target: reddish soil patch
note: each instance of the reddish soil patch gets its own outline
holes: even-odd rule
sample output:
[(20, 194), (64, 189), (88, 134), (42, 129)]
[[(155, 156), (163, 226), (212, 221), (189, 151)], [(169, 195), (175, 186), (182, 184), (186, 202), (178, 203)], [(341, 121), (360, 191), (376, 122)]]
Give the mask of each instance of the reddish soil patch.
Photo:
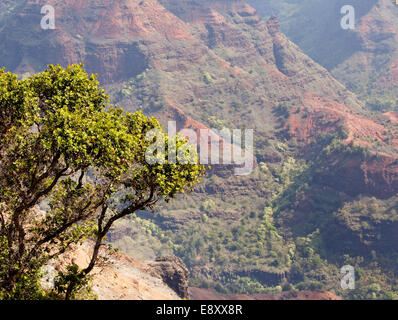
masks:
[[(398, 123), (398, 112), (396, 111), (392, 111), (384, 113), (384, 115), (388, 116), (392, 123)], [(398, 69), (397, 70), (398, 72)]]

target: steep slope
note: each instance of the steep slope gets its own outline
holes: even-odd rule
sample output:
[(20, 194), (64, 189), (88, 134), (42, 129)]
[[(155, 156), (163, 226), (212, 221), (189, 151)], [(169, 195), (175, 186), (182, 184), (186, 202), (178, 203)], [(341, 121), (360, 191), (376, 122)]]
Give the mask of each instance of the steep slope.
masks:
[[(389, 198), (398, 192), (397, 127), (391, 120), (391, 114), (377, 116), (369, 112), (354, 94), (322, 67), (306, 55), (280, 31), (279, 22), (274, 16), (265, 23), (254, 9), (242, 1), (155, 0), (85, 1), (76, 0), (50, 1), (26, 0), (15, 5), (15, 1), (6, 2), (8, 13), (0, 16), (0, 63), (8, 69), (22, 74), (40, 71), (48, 63), (66, 64), (84, 62), (89, 72), (97, 72), (116, 103), (130, 112), (141, 108), (146, 113), (159, 117), (166, 126), (168, 120), (176, 121), (178, 128), (254, 128), (257, 166), (249, 176), (234, 176), (232, 169), (223, 167), (210, 172), (206, 180), (191, 197), (184, 197), (154, 214), (143, 212), (120, 225), (111, 233), (110, 240), (132, 255), (139, 253), (146, 259), (171, 251), (184, 259), (191, 271), (194, 285), (204, 285), (239, 293), (291, 291), (291, 285), (303, 290), (325, 289), (339, 292), (339, 269), (347, 255), (366, 255), (365, 274), (371, 273), (373, 268), (366, 256), (371, 254), (373, 244), (365, 244), (334, 214), (357, 196), (365, 195)], [(40, 7), (45, 4), (53, 4), (56, 14), (56, 30), (40, 30)], [(382, 279), (383, 288), (390, 291), (392, 284)]]
[[(100, 258), (96, 266), (90, 274), (92, 278), (89, 284), (92, 290), (93, 296), (88, 297), (103, 300), (179, 300), (183, 298), (188, 298), (188, 282), (189, 274), (186, 268), (178, 258), (174, 257), (164, 257), (155, 261), (140, 262), (129, 257), (123, 254), (103, 249), (100, 254)], [(81, 268), (86, 267), (91, 257), (92, 243), (86, 242), (81, 245), (70, 250), (55, 261), (51, 261), (45, 268), (41, 282), (44, 289), (48, 290), (54, 288), (54, 280), (58, 271), (64, 271), (65, 266), (72, 264), (76, 264)], [(78, 296), (78, 299), (87, 298)]]
[(393, 108), (397, 108), (396, 101), (398, 97), (397, 71), (398, 47), (397, 29), (398, 25), (398, 8), (391, 0), (355, 0), (348, 3), (355, 8), (356, 26), (354, 30), (343, 30), (340, 26), (340, 21), (343, 16), (339, 11), (347, 2), (339, 0), (321, 2), (312, 0), (302, 1), (272, 1), (248, 0), (265, 18), (275, 13), (281, 20), (283, 29), (291, 39), (316, 61), (327, 68), (335, 77), (345, 83), (347, 87), (368, 101), (369, 107), (377, 110), (386, 111)]

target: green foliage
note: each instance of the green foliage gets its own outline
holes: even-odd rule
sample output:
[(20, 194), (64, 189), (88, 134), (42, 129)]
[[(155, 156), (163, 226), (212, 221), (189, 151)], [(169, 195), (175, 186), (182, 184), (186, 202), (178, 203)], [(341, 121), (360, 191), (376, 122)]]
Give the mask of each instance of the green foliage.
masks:
[(209, 73), (207, 72), (203, 72), (203, 79), (206, 84), (212, 84), (214, 80), (213, 79)]
[(288, 118), (290, 116), (290, 112), (289, 107), (285, 104), (279, 104), (276, 108), (276, 113), (280, 116), (285, 117), (283, 118)]
[(75, 287), (73, 292), (70, 298), (72, 299), (76, 299), (76, 297), (82, 289), (87, 287), (91, 279), (90, 277), (84, 275), (76, 264), (72, 264), (67, 266), (65, 272), (59, 271), (54, 286), (55, 292), (52, 293), (53, 297), (64, 297), (69, 287), (70, 283), (75, 283)]
[[(166, 143), (166, 151), (170, 148), (189, 150), (186, 140), (179, 136), (171, 143), (156, 119), (144, 116), (142, 112), (124, 113), (122, 109), (109, 105), (109, 99), (94, 76), (89, 77), (80, 65), (72, 65), (65, 69), (59, 66), (49, 66), (45, 71), (21, 80), (15, 75), (0, 70), (0, 169), (2, 173), (0, 180), (0, 237), (2, 244), (0, 254), (0, 295), (8, 299), (29, 299), (45, 297), (39, 285), (40, 269), (44, 265), (88, 238), (94, 240), (94, 248), (89, 265), (83, 270), (74, 265), (67, 268), (67, 272), (58, 274), (56, 289), (47, 296), (72, 298), (87, 285), (88, 275), (98, 259), (98, 250), (114, 222), (139, 210), (153, 209), (160, 201), (169, 201), (179, 193), (190, 191), (204, 173), (204, 167), (197, 163), (197, 157), (188, 159), (188, 151), (179, 158), (177, 163), (166, 160), (164, 164), (151, 164), (146, 161), (146, 154), (153, 141), (146, 138), (149, 131), (156, 129)], [(45, 212), (38, 212), (35, 207), (47, 201), (49, 209)]]
[(397, 108), (398, 106), (395, 101), (388, 99), (375, 98), (371, 99), (368, 99), (366, 102), (366, 106), (371, 110), (381, 112), (385, 112), (393, 110)]

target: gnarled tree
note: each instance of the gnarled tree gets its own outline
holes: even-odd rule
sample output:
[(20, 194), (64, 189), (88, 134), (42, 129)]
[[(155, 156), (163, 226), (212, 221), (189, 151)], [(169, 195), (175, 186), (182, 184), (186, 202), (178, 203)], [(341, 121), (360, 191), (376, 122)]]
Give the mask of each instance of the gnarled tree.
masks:
[[(22, 80), (13, 74), (0, 71), (0, 299), (35, 299), (52, 297), (72, 299), (97, 262), (99, 250), (107, 234), (114, 222), (139, 210), (155, 209), (155, 204), (172, 199), (176, 194), (191, 190), (204, 173), (204, 166), (186, 160), (171, 164), (167, 159), (163, 164), (146, 160), (146, 151), (154, 141), (146, 136), (153, 129), (162, 130), (156, 119), (144, 116), (141, 112), (127, 113), (116, 107), (109, 106), (109, 98), (93, 76), (89, 77), (81, 66), (73, 65), (65, 69), (59, 66), (50, 66), (43, 72)], [(68, 267), (66, 272), (59, 275), (56, 290), (50, 293), (42, 291), (39, 283), (41, 267), (87, 237), (94, 242), (90, 263), (82, 270), (73, 265)], [(172, 147), (189, 149), (185, 139), (177, 138)], [(164, 136), (166, 154), (170, 146), (167, 134), (160, 130)], [(46, 211), (34, 210), (45, 203)]]

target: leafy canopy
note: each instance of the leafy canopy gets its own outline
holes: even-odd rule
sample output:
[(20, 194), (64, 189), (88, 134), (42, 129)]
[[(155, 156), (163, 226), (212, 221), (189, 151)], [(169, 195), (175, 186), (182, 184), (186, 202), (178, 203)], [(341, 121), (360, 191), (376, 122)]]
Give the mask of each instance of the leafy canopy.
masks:
[[(171, 147), (168, 137), (155, 118), (145, 117), (142, 112), (126, 113), (120, 108), (109, 105), (109, 98), (94, 76), (88, 76), (81, 64), (66, 67), (50, 66), (44, 71), (21, 81), (15, 74), (0, 69), (0, 178), (0, 298), (13, 299), (32, 299), (54, 297), (71, 299), (87, 282), (87, 276), (97, 262), (100, 248), (107, 233), (115, 221), (140, 210), (152, 209), (162, 201), (169, 201), (179, 193), (191, 191), (204, 173), (204, 167), (191, 161), (172, 163), (166, 160), (163, 164), (150, 164), (145, 159), (146, 151), (154, 141), (146, 136), (152, 129), (160, 130), (164, 136), (165, 149), (185, 146), (188, 142), (179, 136)], [(92, 257), (88, 266), (81, 270), (74, 265), (69, 266), (59, 274), (57, 285), (51, 292), (44, 292), (39, 285), (40, 271), (45, 264), (87, 238), (92, 239), (94, 244)], [(39, 205), (47, 210), (38, 210)]]

